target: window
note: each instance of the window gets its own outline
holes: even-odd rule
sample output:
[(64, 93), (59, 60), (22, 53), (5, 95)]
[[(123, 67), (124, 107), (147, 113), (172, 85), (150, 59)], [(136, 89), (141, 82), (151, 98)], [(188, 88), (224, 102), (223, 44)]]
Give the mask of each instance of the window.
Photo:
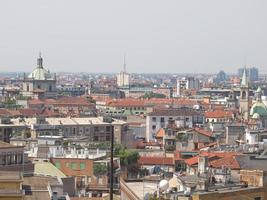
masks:
[(53, 91), (52, 90), (52, 85), (49, 85), (49, 92)]
[(261, 197), (255, 197), (254, 200), (261, 200)]
[(76, 170), (77, 168), (77, 163), (73, 162), (71, 164), (71, 169)]
[(61, 167), (61, 163), (57, 161), (56, 163), (55, 161), (55, 164), (56, 168), (60, 169)]
[(165, 118), (163, 117), (161, 117), (160, 122), (163, 123), (165, 122)]
[(29, 89), (29, 84), (27, 84), (27, 89), (26, 89), (28, 93)]
[(156, 122), (156, 117), (152, 117), (152, 121), (155, 122)]
[(84, 163), (80, 163), (80, 169), (83, 170), (86, 168), (86, 164)]
[(110, 132), (111, 128), (110, 126), (107, 126), (106, 129), (107, 132)]
[(152, 130), (155, 130), (156, 129), (156, 125), (153, 125), (152, 128)]

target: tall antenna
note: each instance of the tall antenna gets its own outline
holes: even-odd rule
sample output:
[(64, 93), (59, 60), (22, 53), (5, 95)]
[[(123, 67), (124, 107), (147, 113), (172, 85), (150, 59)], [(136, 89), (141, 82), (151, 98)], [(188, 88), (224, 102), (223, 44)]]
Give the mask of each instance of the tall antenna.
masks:
[(124, 54), (124, 58), (123, 71), (124, 72), (126, 73), (126, 54)]

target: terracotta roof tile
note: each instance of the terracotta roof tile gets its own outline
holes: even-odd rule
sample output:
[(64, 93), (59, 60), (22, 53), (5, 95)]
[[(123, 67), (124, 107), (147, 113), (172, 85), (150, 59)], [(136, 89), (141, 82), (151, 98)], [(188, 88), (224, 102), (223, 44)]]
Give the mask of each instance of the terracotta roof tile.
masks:
[(155, 157), (143, 156), (139, 158), (138, 163), (140, 165), (174, 165), (174, 158), (172, 157)]
[(160, 128), (156, 134), (156, 137), (159, 138), (163, 138), (163, 137), (165, 134), (165, 130), (162, 128)]
[(224, 157), (220, 159), (209, 162), (209, 165), (214, 168), (221, 168), (222, 166), (230, 168), (234, 170), (235, 169), (240, 169), (240, 166), (235, 156), (230, 156), (232, 157)]
[(204, 112), (206, 113), (204, 114), (206, 118), (233, 118), (234, 113), (231, 111), (220, 110), (217, 110), (213, 111)]

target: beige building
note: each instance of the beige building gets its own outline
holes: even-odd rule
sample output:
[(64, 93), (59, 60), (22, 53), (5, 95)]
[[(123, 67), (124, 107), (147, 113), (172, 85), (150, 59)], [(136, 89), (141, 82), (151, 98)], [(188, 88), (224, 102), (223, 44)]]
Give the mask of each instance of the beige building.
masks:
[(8, 139), (9, 140), (13, 133), (17, 132), (19, 127), (22, 132), (30, 131), (33, 139), (39, 136), (46, 135), (62, 135), (63, 137), (72, 138), (74, 137), (79, 138), (87, 138), (91, 141), (98, 142), (103, 142), (110, 141), (111, 137), (112, 131), (114, 131), (114, 138), (117, 143), (121, 143), (123, 137), (127, 132), (127, 123), (121, 120), (114, 119), (112, 123), (105, 122), (104, 117), (98, 117), (76, 118), (67, 117), (65, 118), (44, 118), (41, 120), (38, 118), (25, 118), (22, 120), (21, 118), (11, 119), (10, 124), (0, 124), (0, 130), (2, 126), (3, 127), (8, 128), (9, 132)]

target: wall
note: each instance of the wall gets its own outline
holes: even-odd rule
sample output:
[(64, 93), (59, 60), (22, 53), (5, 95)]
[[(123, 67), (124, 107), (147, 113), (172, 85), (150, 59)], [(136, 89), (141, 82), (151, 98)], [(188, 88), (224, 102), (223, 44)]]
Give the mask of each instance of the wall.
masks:
[(232, 190), (230, 190), (218, 192), (214, 192), (201, 194), (196, 194), (192, 196), (192, 200), (253, 200), (257, 197), (261, 197), (261, 200), (265, 200), (266, 198), (266, 193), (265, 189), (267, 188), (245, 188), (243, 189), (230, 191)]

